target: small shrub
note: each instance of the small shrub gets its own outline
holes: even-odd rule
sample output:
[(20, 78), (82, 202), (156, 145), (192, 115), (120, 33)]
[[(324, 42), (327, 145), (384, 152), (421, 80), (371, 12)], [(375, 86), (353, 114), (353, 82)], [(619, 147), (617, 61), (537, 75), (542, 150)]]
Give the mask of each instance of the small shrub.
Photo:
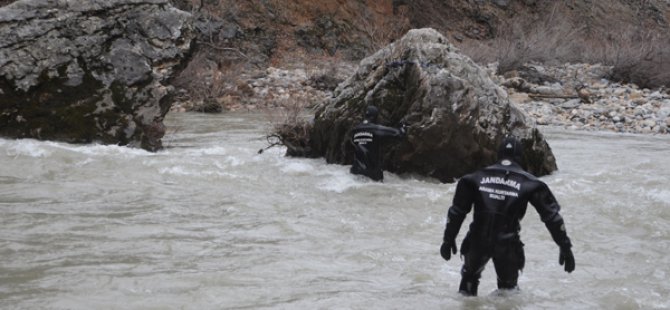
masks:
[(587, 61), (601, 63), (612, 67), (612, 75), (607, 78), (626, 83), (633, 83), (644, 88), (670, 87), (670, 37), (664, 37), (646, 32), (640, 32), (633, 29), (626, 31), (615, 32), (604, 42), (599, 44), (592, 49), (596, 55), (590, 55)]
[(202, 107), (197, 107), (193, 110), (207, 112), (216, 112), (221, 110), (214, 107), (215, 99), (225, 94), (226, 88), (226, 82), (233, 73), (230, 73), (225, 75), (219, 70), (217, 65), (208, 59), (206, 53), (197, 53), (187, 66), (177, 77), (173, 83), (176, 87), (187, 91), (189, 99), (195, 102), (203, 102)]
[(296, 98), (293, 97), (275, 102), (277, 107), (267, 111), (271, 127), (270, 132), (266, 136), (269, 146), (259, 151), (260, 154), (266, 149), (276, 146), (285, 146), (287, 149), (286, 155), (291, 156), (309, 157), (311, 153), (309, 135), (312, 125), (308, 117), (307, 108), (312, 104), (303, 98)]
[(371, 13), (367, 11), (363, 11), (357, 16), (356, 23), (360, 28), (369, 42), (368, 51), (369, 53), (373, 53), (389, 44), (406, 33), (411, 27), (410, 21), (407, 15), (407, 9), (401, 9), (396, 11), (396, 14), (389, 16), (380, 16), (376, 17)]
[(569, 62), (577, 59), (574, 53), (579, 47), (579, 41), (583, 29), (575, 28), (567, 19), (557, 15), (557, 5), (555, 5), (548, 17), (540, 21), (530, 20), (519, 20), (515, 19), (510, 23), (498, 27), (496, 35), (493, 39), (484, 41), (468, 41), (461, 45), (460, 49), (478, 63), (487, 63), (498, 62), (498, 73), (502, 74), (509, 71), (518, 69), (524, 65), (533, 62), (547, 63), (560, 62)]

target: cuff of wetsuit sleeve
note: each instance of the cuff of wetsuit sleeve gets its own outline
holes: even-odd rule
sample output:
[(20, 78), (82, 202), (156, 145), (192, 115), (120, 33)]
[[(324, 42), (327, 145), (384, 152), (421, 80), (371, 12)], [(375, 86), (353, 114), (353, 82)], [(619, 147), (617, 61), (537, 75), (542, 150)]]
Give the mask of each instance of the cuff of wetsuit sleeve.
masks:
[(561, 248), (570, 249), (572, 247), (571, 240), (568, 237), (557, 245)]

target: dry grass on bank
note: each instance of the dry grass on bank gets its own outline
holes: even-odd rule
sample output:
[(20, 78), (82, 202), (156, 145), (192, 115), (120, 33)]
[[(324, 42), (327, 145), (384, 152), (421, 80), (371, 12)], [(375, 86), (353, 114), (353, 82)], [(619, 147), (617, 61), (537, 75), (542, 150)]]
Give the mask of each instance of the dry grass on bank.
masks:
[(511, 24), (502, 26), (494, 39), (483, 41), (466, 41), (459, 45), (460, 50), (482, 65), (498, 61), (500, 74), (517, 69), (525, 64), (533, 62), (555, 65), (566, 63), (596, 63), (613, 67), (612, 76), (606, 77), (614, 80), (629, 83), (634, 83), (644, 88), (670, 87), (670, 34), (653, 33), (642, 27), (614, 23), (607, 34), (595, 34), (585, 27), (577, 28), (563, 16), (553, 14), (539, 22), (516, 20)]

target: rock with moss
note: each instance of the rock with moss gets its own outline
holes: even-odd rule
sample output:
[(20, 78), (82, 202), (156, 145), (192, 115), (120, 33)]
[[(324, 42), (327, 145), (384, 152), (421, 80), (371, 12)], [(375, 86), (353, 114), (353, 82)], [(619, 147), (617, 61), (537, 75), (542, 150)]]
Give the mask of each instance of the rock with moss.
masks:
[(169, 110), (172, 87), (167, 84), (191, 52), (193, 33), (190, 14), (173, 8), (167, 0), (59, 0), (53, 1), (21, 0), (0, 9), (0, 135), (7, 137), (65, 141), (73, 143), (94, 143), (129, 145), (153, 151), (162, 148), (161, 139), (165, 132), (163, 118)]
[(400, 143), (387, 146), (385, 156), (385, 169), (398, 173), (408, 173), (436, 178), (444, 182), (449, 182), (465, 174), (495, 162), (498, 143), (507, 135), (514, 135), (521, 139), (524, 146), (524, 156), (527, 170), (537, 175), (546, 175), (557, 169), (556, 162), (550, 147), (536, 127), (533, 120), (517, 106), (511, 103), (506, 92), (491, 80), (487, 72), (461, 53), (440, 33), (432, 29), (416, 29), (408, 32), (405, 36), (361, 61), (358, 70), (335, 90), (333, 98), (317, 107), (309, 136), (310, 156), (324, 156), (329, 163), (349, 164), (352, 160), (353, 153), (350, 141), (350, 131), (361, 119), (367, 105), (376, 105), (380, 110), (380, 123), (389, 126), (398, 126), (402, 123), (409, 125), (408, 137)]

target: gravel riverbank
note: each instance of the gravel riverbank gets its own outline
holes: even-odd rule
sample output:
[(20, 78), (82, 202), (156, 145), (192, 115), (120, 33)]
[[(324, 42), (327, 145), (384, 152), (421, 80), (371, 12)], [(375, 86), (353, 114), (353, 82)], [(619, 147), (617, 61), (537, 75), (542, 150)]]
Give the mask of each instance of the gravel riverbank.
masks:
[[(605, 78), (609, 73), (609, 68), (599, 65), (571, 64), (559, 67), (527, 66), (526, 70), (530, 72), (514, 74), (506, 77), (495, 77), (496, 81), (505, 87), (512, 101), (519, 105), (530, 115), (536, 119), (538, 125), (560, 126), (572, 129), (587, 130), (600, 130), (627, 133), (664, 134), (670, 133), (670, 94), (664, 89), (642, 89), (633, 84), (624, 84), (613, 82)], [(538, 84), (527, 81), (532, 79), (544, 83)]]
[[(608, 131), (625, 133), (664, 134), (670, 133), (670, 95), (666, 89), (642, 89), (633, 84), (623, 84), (608, 80), (611, 68), (599, 65), (581, 64), (567, 64), (560, 66), (527, 65), (519, 70), (508, 73), (502, 76), (495, 74), (496, 66), (490, 64), (487, 68), (492, 79), (507, 91), (510, 100), (521, 107), (541, 126), (559, 126), (575, 130)], [(236, 110), (279, 109), (314, 105), (331, 96), (335, 86), (355, 70), (355, 65), (337, 63), (315, 68), (270, 68), (246, 76), (242, 75), (235, 82), (228, 82), (226, 95), (215, 99), (215, 104), (220, 105), (223, 110)], [(173, 106), (173, 111), (183, 111), (202, 110), (203, 102), (184, 101)]]

